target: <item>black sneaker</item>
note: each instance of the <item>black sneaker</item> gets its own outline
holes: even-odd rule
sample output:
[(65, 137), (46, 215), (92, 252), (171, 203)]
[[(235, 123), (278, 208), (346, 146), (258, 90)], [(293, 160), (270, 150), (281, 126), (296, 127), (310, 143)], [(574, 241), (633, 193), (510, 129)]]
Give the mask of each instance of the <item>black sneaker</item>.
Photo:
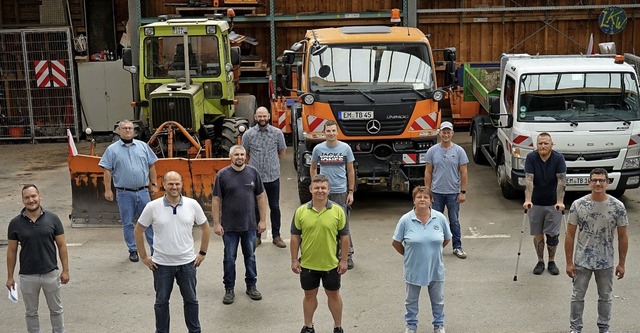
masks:
[(545, 268), (544, 262), (540, 261), (536, 264), (536, 265), (534, 269), (533, 270), (533, 274), (537, 275), (541, 275), (543, 272)]
[(333, 333), (344, 333), (343, 329), (340, 327), (335, 327), (333, 331)]
[(300, 332), (301, 333), (315, 333), (315, 330), (313, 326), (311, 327), (303, 326), (303, 327)]
[(129, 256), (129, 260), (132, 262), (138, 262), (139, 260), (139, 256), (137, 251), (130, 251)]
[(547, 268), (550, 274), (555, 275), (559, 275), (559, 273), (560, 273), (558, 268), (554, 261), (550, 261), (548, 262), (548, 266)]
[(350, 270), (354, 268), (354, 263), (351, 257), (349, 257), (347, 261), (347, 266), (348, 270)]
[(261, 293), (257, 290), (255, 286), (250, 286), (252, 287), (247, 287), (246, 294), (253, 300), (261, 300), (262, 298), (262, 297)]
[(223, 304), (231, 304), (234, 302), (235, 294), (233, 289), (225, 289), (225, 294), (223, 298)]

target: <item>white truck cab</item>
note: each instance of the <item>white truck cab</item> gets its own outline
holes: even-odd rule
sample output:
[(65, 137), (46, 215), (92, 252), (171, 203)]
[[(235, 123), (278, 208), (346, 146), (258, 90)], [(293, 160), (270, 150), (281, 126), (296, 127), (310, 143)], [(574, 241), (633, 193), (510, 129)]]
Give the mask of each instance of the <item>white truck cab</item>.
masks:
[(499, 98), (493, 98), (488, 115), (475, 116), (472, 127), (475, 162), (488, 162), (496, 169), (503, 196), (514, 199), (525, 188), (524, 169), (526, 155), (536, 149), (536, 140), (539, 133), (546, 132), (550, 134), (554, 144), (553, 149), (563, 154), (567, 165), (566, 191), (589, 191), (588, 180), (590, 171), (597, 167), (608, 171), (610, 182), (609, 191), (619, 197), (627, 189), (640, 187), (640, 106), (637, 77), (634, 68), (624, 62), (622, 57), (604, 56), (541, 56), (515, 55), (503, 57), (501, 61)]

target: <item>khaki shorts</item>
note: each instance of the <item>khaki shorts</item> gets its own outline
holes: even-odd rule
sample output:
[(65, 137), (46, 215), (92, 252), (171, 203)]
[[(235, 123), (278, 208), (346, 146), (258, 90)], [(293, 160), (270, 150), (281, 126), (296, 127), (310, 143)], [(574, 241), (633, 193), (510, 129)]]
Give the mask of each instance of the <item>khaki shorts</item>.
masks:
[(553, 236), (559, 235), (562, 221), (562, 213), (554, 208), (556, 206), (541, 206), (533, 205), (528, 211), (528, 215), (530, 227), (530, 235), (545, 234)]

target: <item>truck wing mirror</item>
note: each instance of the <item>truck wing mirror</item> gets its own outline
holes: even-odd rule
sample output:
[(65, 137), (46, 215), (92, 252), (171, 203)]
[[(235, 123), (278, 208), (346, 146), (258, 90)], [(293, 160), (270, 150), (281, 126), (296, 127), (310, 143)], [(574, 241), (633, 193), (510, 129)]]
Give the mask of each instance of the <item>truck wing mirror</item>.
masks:
[(285, 50), (282, 57), (282, 61), (285, 65), (286, 64), (290, 65), (294, 63), (296, 55), (295, 51), (289, 50)]
[(445, 61), (450, 62), (455, 62), (457, 57), (457, 53), (456, 48), (452, 47), (450, 47), (444, 49), (444, 57)]
[[(285, 64), (283, 67), (283, 76), (282, 74), (283, 87), (287, 90), (291, 90), (292, 88), (292, 65), (285, 62)], [(284, 60), (284, 55), (283, 57), (283, 62)]]
[(136, 74), (137, 70), (136, 66), (133, 66), (132, 59), (132, 55), (131, 48), (124, 48), (122, 51), (122, 58), (123, 60), (122, 65), (123, 69), (127, 71), (132, 74)]
[(233, 66), (237, 66), (240, 65), (241, 61), (241, 51), (239, 46), (233, 46), (235, 47), (231, 47), (231, 62)]
[(513, 125), (513, 115), (509, 113), (502, 113), (500, 108), (501, 104), (500, 98), (497, 96), (489, 96), (489, 116), (491, 120), (492, 125), (497, 128), (511, 128)]

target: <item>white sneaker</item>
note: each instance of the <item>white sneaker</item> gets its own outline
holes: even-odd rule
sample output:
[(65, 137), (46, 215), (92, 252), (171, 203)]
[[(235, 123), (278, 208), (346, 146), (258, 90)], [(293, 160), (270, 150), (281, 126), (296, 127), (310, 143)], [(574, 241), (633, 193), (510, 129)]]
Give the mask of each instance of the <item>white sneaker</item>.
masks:
[(445, 329), (444, 326), (441, 326), (434, 328), (434, 333), (445, 333)]
[(406, 327), (405, 333), (416, 333), (416, 330), (409, 327)]

